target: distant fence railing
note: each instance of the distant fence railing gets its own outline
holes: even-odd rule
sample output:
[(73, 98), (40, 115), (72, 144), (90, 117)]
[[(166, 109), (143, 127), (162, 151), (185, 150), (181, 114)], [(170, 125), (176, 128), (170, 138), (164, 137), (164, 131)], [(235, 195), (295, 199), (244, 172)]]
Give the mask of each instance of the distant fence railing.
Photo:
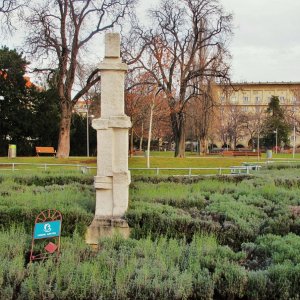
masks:
[[(257, 171), (264, 165), (274, 164), (278, 163), (283, 164), (300, 164), (300, 160), (275, 160), (271, 160), (249, 163), (251, 162), (245, 162), (243, 166), (219, 167), (201, 167), (169, 168), (163, 167), (141, 168), (129, 168), (129, 170), (133, 172), (131, 173), (136, 175), (140, 174), (157, 175), (178, 175), (185, 176), (208, 175), (227, 175), (248, 174), (252, 171)], [(98, 168), (94, 166), (89, 166), (81, 164), (63, 164), (41, 163), (16, 163), (12, 162), (6, 163), (0, 163), (0, 172), (5, 171), (33, 170), (35, 168), (42, 170), (47, 170), (55, 168), (62, 168), (63, 171), (69, 169), (74, 169), (79, 171), (83, 173), (91, 173), (92, 170), (96, 170)]]
[[(250, 171), (257, 171), (262, 166), (256, 165), (251, 165), (247, 166), (218, 167), (212, 168), (213, 167), (191, 168), (168, 168), (164, 167), (144, 168), (128, 168), (133, 174), (137, 174), (140, 172), (149, 174), (160, 175), (179, 175), (184, 176), (209, 175), (225, 175), (232, 174), (230, 175), (243, 174), (250, 174)], [(80, 164), (60, 164), (38, 163), (0, 163), (0, 171), (8, 171), (31, 170), (35, 168), (46, 170), (55, 167), (62, 167), (65, 171), (67, 166), (69, 168), (75, 169), (83, 173), (90, 173), (91, 170), (96, 170), (98, 167), (94, 167)]]
[[(20, 169), (17, 167), (24, 167), (29, 166), (41, 169), (47, 170), (51, 167), (65, 167), (76, 168), (80, 171), (82, 167), (86, 167), (84, 165), (78, 164), (59, 164), (39, 163), (0, 163), (0, 171), (8, 170), (15, 171), (22, 170), (26, 170), (26, 168), (22, 168)], [(28, 169), (28, 170), (32, 170), (32, 168)]]

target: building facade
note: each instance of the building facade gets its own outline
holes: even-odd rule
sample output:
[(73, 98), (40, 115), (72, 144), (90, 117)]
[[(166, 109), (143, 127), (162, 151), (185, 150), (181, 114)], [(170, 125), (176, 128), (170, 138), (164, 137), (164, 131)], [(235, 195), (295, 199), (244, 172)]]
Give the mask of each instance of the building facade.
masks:
[[(242, 83), (233, 83), (230, 85), (217, 85), (215, 94), (216, 96), (216, 105), (217, 109), (215, 114), (218, 121), (215, 130), (218, 126), (218, 139), (215, 134), (212, 142), (218, 147), (224, 147), (224, 145), (232, 148), (239, 147), (243, 147), (247, 148), (255, 146), (254, 137), (261, 128), (263, 119), (266, 113), (266, 110), (272, 96), (278, 96), (281, 107), (285, 110), (286, 115), (290, 117), (295, 126), (299, 127), (300, 115), (300, 82), (244, 82)], [(300, 146), (300, 136), (296, 134), (296, 147)], [(291, 132), (291, 141), (293, 142), (294, 139)]]

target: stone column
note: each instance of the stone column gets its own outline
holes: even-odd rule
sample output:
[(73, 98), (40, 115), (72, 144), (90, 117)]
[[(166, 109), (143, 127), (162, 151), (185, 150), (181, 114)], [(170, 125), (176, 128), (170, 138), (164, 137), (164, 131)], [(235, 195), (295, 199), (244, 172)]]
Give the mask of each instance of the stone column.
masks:
[(130, 118), (125, 115), (124, 94), (124, 79), (127, 68), (126, 64), (122, 63), (120, 56), (120, 35), (117, 33), (109, 33), (105, 35), (105, 57), (99, 68), (101, 72), (101, 118), (93, 120), (92, 127), (97, 130), (97, 174), (94, 179), (94, 184), (96, 191), (96, 208), (94, 220), (88, 229), (86, 236), (87, 243), (93, 244), (97, 244), (100, 237), (112, 235), (115, 231), (119, 231), (123, 236), (129, 236), (129, 228), (127, 222), (122, 218), (127, 210), (128, 204), (130, 177), (130, 173), (128, 170), (128, 130), (131, 126)]

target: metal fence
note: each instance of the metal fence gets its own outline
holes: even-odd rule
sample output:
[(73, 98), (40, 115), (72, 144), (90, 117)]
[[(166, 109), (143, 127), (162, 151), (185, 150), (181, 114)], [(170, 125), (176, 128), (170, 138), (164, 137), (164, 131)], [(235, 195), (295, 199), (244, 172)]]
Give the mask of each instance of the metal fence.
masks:
[[(258, 165), (251, 165), (247, 166), (240, 166), (209, 168), (204, 167), (200, 168), (162, 168), (158, 167), (152, 168), (129, 168), (132, 174), (165, 175), (177, 175), (186, 176), (209, 175), (225, 175), (232, 174), (230, 175), (243, 174), (250, 174), (250, 171), (255, 171), (259, 170), (260, 166)], [(59, 168), (60, 171), (71, 170), (76, 170), (87, 174), (98, 168), (80, 164), (60, 164), (38, 163), (0, 163), (0, 171), (13, 171), (13, 172), (22, 170), (25, 171), (30, 171), (36, 169), (42, 170), (47, 171), (45, 170), (55, 169)]]
[[(278, 164), (287, 164), (291, 165), (296, 164), (300, 164), (300, 160), (294, 160), (274, 159), (272, 160), (263, 161), (257, 162), (244, 162), (242, 166), (220, 167), (216, 167), (214, 168), (210, 167), (194, 168), (196, 167), (184, 168), (165, 168), (161, 167), (147, 168), (128, 168), (134, 175), (142, 174), (155, 175), (178, 175), (185, 176), (208, 175), (224, 175), (249, 174), (253, 171), (258, 171), (263, 165)], [(83, 173), (91, 173), (98, 168), (90, 166), (81, 164), (63, 164), (41, 163), (16, 163), (12, 162), (6, 163), (0, 163), (0, 172), (5, 171), (31, 171), (35, 169), (42, 170), (51, 170), (55, 169), (59, 171), (72, 170), (76, 170)]]
[(47, 170), (52, 167), (67, 167), (71, 169), (76, 169), (80, 171), (82, 167), (86, 167), (84, 165), (76, 164), (58, 164), (40, 163), (0, 163), (0, 171), (12, 171), (27, 170), (40, 169)]

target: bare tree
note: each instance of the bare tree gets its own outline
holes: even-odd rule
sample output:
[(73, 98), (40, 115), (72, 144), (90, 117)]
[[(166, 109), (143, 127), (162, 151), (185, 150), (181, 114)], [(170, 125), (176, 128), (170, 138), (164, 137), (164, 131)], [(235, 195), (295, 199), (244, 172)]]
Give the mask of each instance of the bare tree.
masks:
[[(176, 146), (175, 151), (175, 156), (184, 156), (185, 146), (185, 134), (186, 104), (201, 93), (199, 86), (194, 84), (197, 78), (212, 78), (216, 80), (220, 78), (228, 78), (229, 67), (225, 61), (228, 56), (226, 41), (228, 36), (231, 32), (231, 15), (225, 15), (218, 0), (185, 0), (181, 1), (163, 0), (157, 9), (150, 11), (150, 16), (152, 20), (151, 28), (143, 28), (137, 25), (129, 38), (137, 45), (140, 44), (140, 51), (135, 53), (127, 50), (126, 55), (129, 63), (144, 69), (150, 73), (157, 86), (164, 92), (169, 106), (171, 123)], [(205, 48), (207, 52), (207, 59), (204, 64), (196, 64), (200, 50)], [(148, 61), (150, 56), (152, 60)]]
[[(199, 145), (198, 150), (199, 154), (204, 155), (207, 153), (208, 147), (208, 133), (211, 128), (213, 120), (214, 110), (215, 105), (214, 96), (212, 92), (211, 82), (207, 82), (207, 84), (202, 86), (202, 94), (196, 97), (190, 101), (189, 105), (187, 105), (187, 123), (192, 131), (193, 136), (197, 140)], [(206, 88), (206, 90), (203, 89)]]
[[(87, 0), (83, 1), (69, 0), (32, 0), (29, 5), (25, 20), (28, 34), (26, 41), (31, 54), (41, 59), (47, 58), (48, 65), (44, 68), (36, 69), (36, 71), (44, 71), (53, 72), (57, 71), (57, 88), (59, 97), (61, 113), (61, 119), (59, 129), (59, 136), (57, 157), (68, 157), (70, 150), (70, 129), (72, 110), (76, 102), (95, 84), (100, 80), (98, 69), (94, 69), (85, 79), (85, 84), (79, 90), (75, 92), (76, 82), (76, 75), (78, 71), (78, 65), (81, 53), (97, 35), (118, 25), (121, 20), (128, 14), (135, 3), (135, 0)], [(49, 62), (52, 57), (52, 63)]]
[(26, 5), (26, 0), (0, 0), (0, 19), (1, 31), (4, 32), (11, 31), (13, 27), (12, 22), (12, 18), (14, 14), (15, 13)]
[(253, 147), (260, 148), (260, 136), (262, 129), (262, 125), (264, 121), (266, 108), (262, 106), (258, 105), (257, 104), (254, 111), (248, 112), (246, 117), (245, 120), (245, 129), (247, 133), (248, 131), (251, 142), (251, 146)]
[(235, 149), (239, 141), (241, 141), (245, 136), (246, 124), (248, 119), (247, 114), (243, 111), (241, 106), (232, 104), (228, 104), (225, 106), (221, 107), (220, 116), (221, 121), (219, 130), (221, 135), (221, 139), (223, 140), (224, 144), (230, 143), (234, 149)]

